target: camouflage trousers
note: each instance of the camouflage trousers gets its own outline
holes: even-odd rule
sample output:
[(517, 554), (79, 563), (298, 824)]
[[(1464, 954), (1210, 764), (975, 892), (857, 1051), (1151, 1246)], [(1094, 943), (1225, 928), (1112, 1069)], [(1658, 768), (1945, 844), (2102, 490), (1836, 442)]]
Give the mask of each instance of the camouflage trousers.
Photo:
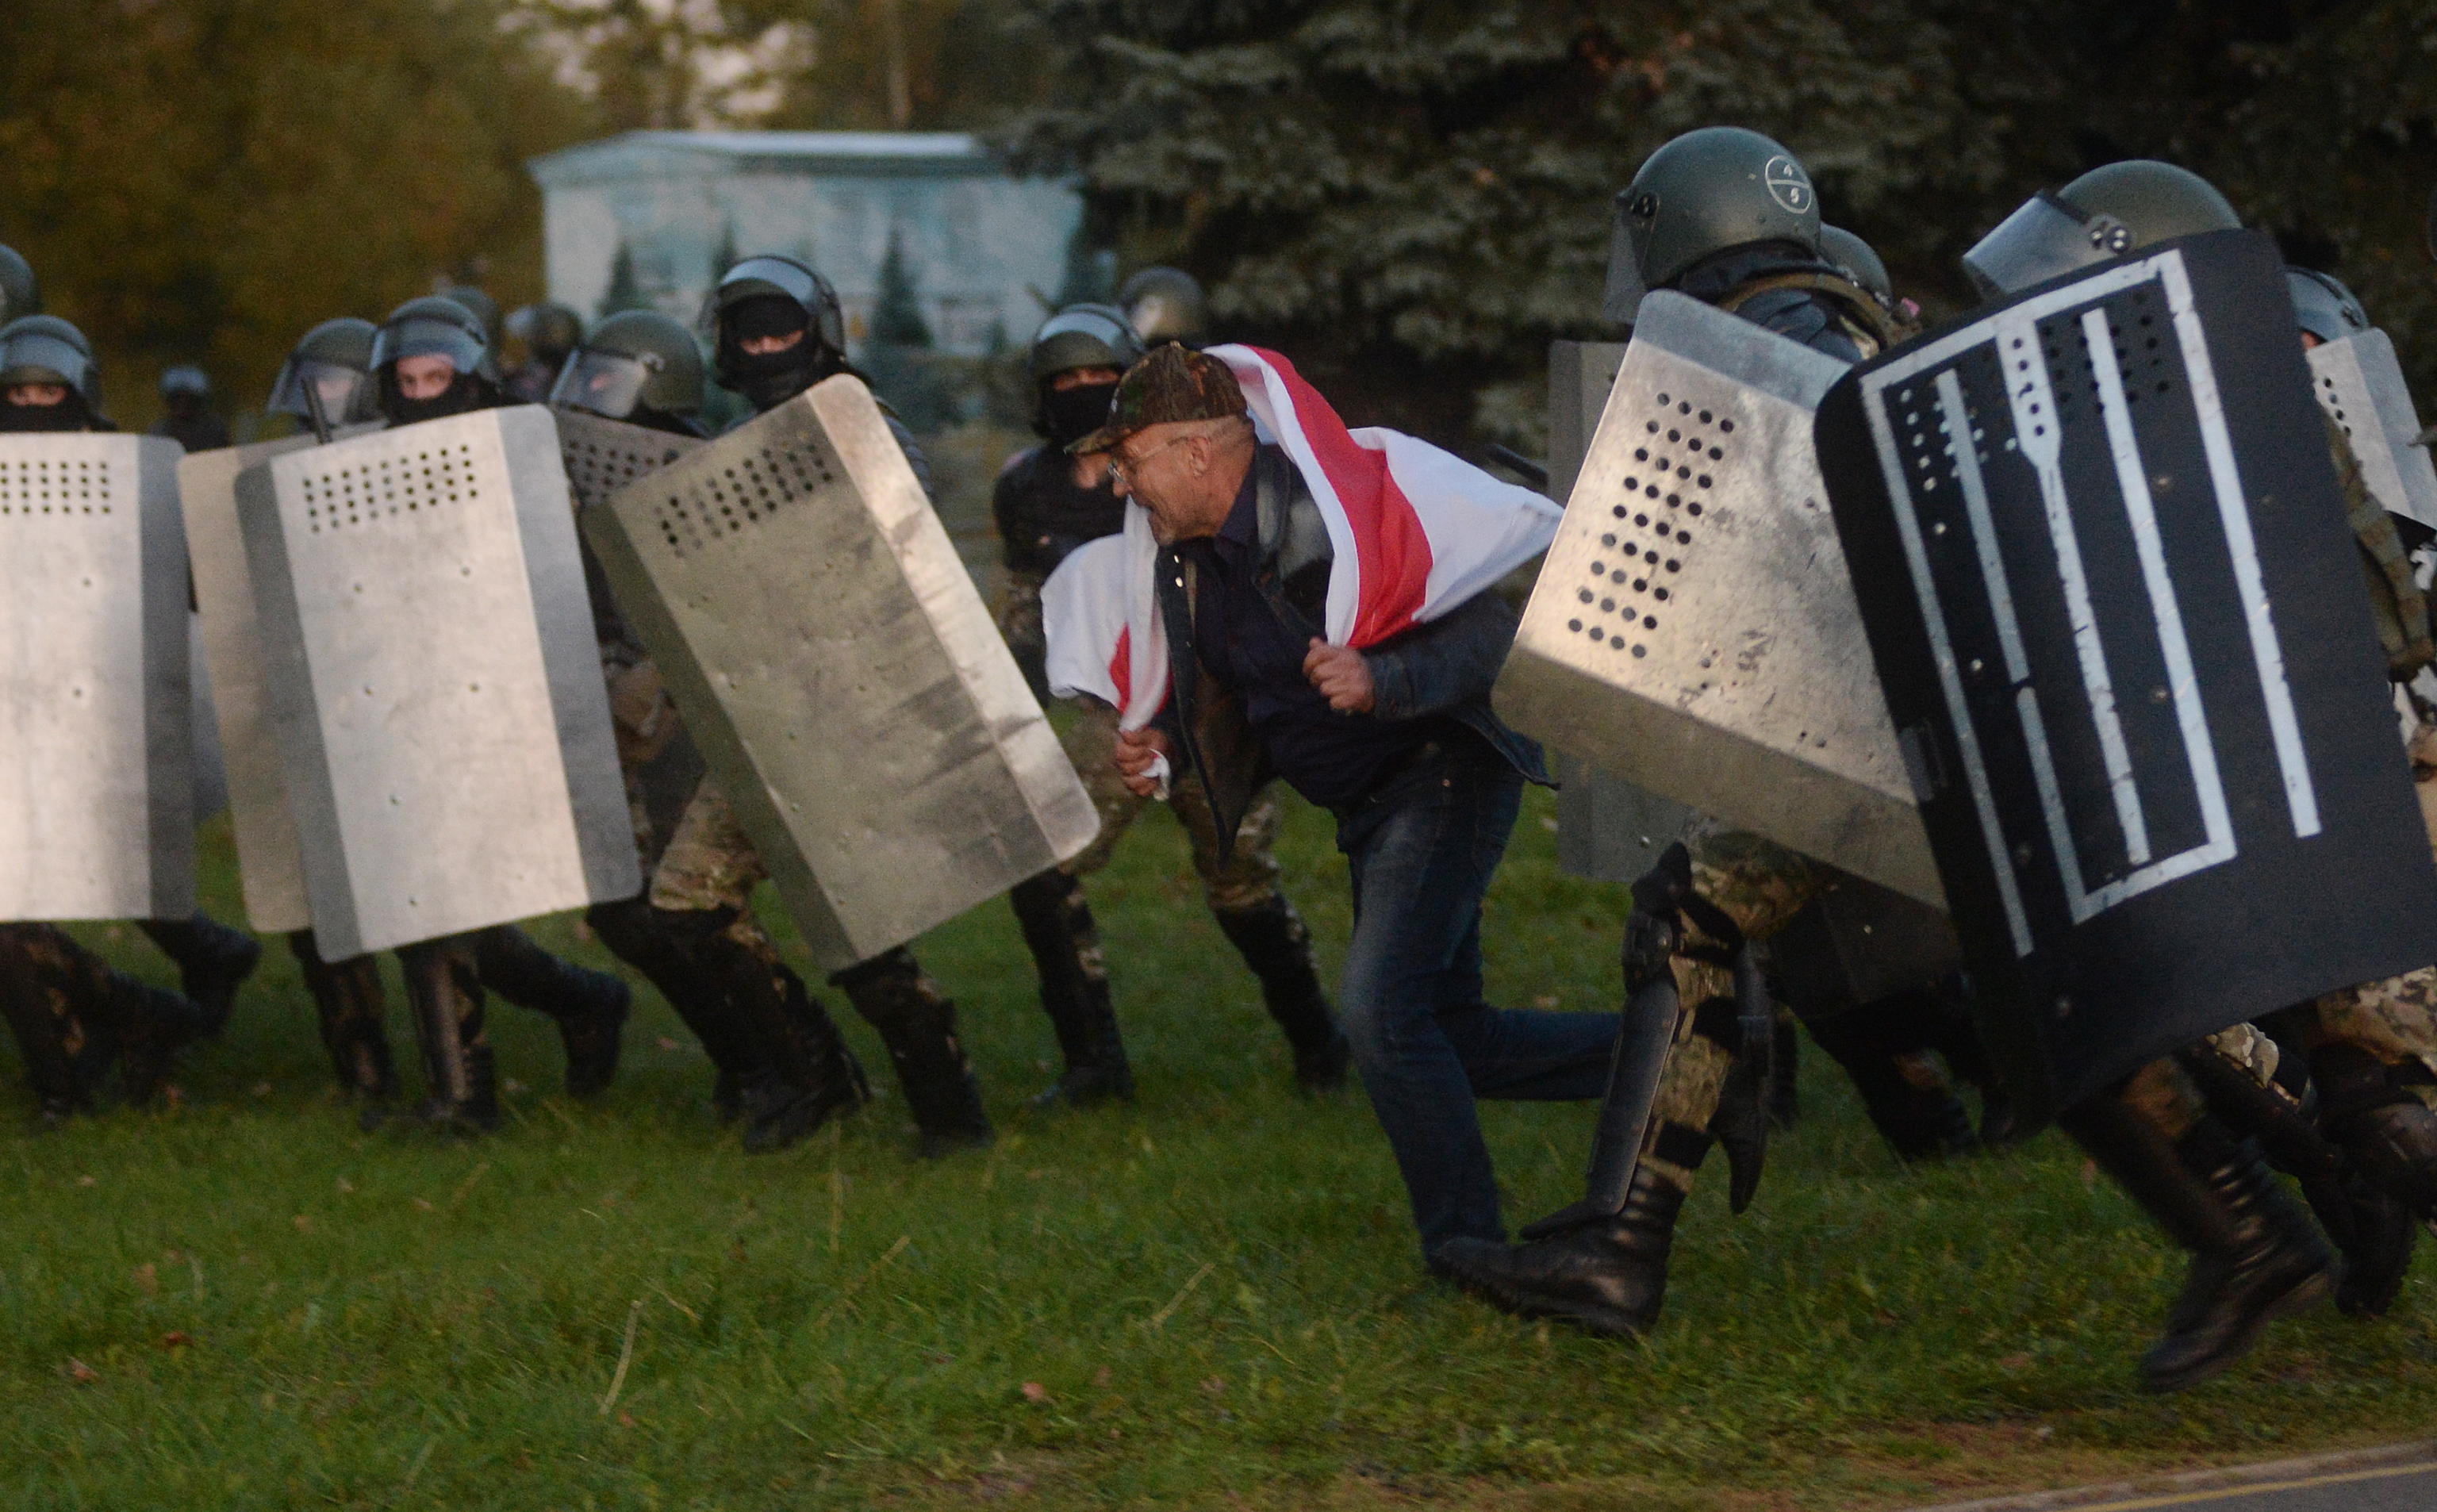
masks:
[[(1202, 786), (1189, 773), (1173, 781), (1168, 803), (1188, 835), (1193, 867), (1201, 879), (1209, 909), (1221, 914), (1261, 908), (1279, 893), (1280, 870), (1272, 852), (1282, 814), (1270, 789), (1264, 787), (1247, 809), (1236, 829), (1233, 853), (1221, 858), (1218, 823)], [(1093, 843), (1061, 868), (1070, 876), (1085, 877), (1106, 867), (1128, 828), (1152, 800), (1138, 797), (1128, 790), (1113, 762), (1118, 718), (1115, 711), (1095, 699), (1075, 699), (1061, 707), (1061, 742), (1097, 808), (1101, 829)]]
[[(1683, 1191), (1693, 1186), (1695, 1152), (1706, 1152), (1709, 1130), (1733, 1068), (1734, 987), (1731, 970), (1692, 953), (1721, 944), (1694, 934), (1671, 962), (1682, 1008), (1639, 1159), (1652, 1172)], [(1801, 855), (1747, 832), (1730, 830), (1713, 820), (1700, 820), (1683, 837), (1692, 853), (1694, 890), (1724, 911), (1751, 941), (1762, 941), (1776, 933), (1818, 894), (1823, 878), (1820, 867)]]
[(690, 800), (652, 870), (648, 897), (653, 908), (679, 912), (734, 910), (737, 922), (728, 932), (762, 955), (776, 958), (775, 950), (751, 910), (751, 894), (767, 874), (757, 851), (736, 819), (730, 806), (710, 779), (704, 778)]
[[(672, 795), (656, 789), (655, 779), (684, 733), (676, 710), (654, 663), (647, 658), (637, 658), (621, 646), (603, 646), (602, 659), (617, 747), (640, 863), (649, 877), (671, 835), (672, 823), (668, 818)], [(677, 794), (675, 800), (683, 803), (686, 796)]]

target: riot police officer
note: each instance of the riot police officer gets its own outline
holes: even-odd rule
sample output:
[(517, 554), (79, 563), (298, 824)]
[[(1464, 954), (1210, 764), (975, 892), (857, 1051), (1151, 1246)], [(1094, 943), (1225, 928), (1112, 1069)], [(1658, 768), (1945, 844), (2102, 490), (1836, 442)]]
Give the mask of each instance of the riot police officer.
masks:
[[(123, 1090), (131, 1101), (146, 1102), (163, 1089), (176, 1050), (225, 1025), (237, 990), (258, 963), (259, 945), (199, 911), (186, 920), (143, 920), (138, 926), (179, 966), (185, 995), (164, 993), (121, 976), (50, 924), (24, 923), (0, 926), (0, 1002), (20, 1040), (43, 1111), (54, 1117), (90, 1106), (96, 1082), (114, 1054), (121, 1064)], [(115, 431), (99, 410), (98, 375), (90, 345), (78, 327), (57, 317), (32, 314), (0, 326), (0, 433)]]
[[(1012, 458), (994, 486), (993, 508), (1008, 578), (1001, 626), (1036, 693), (1046, 694), (1040, 589), (1049, 574), (1075, 547), (1121, 529), (1126, 502), (1115, 493), (1104, 452), (1074, 457), (1065, 448), (1105, 424), (1114, 385), (1146, 350), (1123, 311), (1084, 303), (1058, 312), (1036, 333), (1026, 360), (1035, 397), (1034, 427), (1045, 442)], [(1063, 1053), (1064, 1072), (1041, 1100), (1083, 1104), (1131, 1094), (1132, 1084), (1097, 933), (1080, 879), (1104, 867), (1145, 801), (1128, 791), (1113, 766), (1116, 712), (1094, 700), (1080, 700), (1063, 743), (1100, 811), (1099, 835), (1084, 853), (1012, 889), (1010, 901), (1040, 976), (1042, 1000)], [(1317, 976), (1308, 932), (1281, 889), (1272, 847), (1280, 818), (1275, 799), (1265, 790), (1246, 812), (1229, 853), (1197, 778), (1177, 782), (1170, 802), (1191, 839), (1193, 861), (1215, 920), (1261, 983), (1265, 1005), (1289, 1043), (1299, 1086), (1314, 1092), (1342, 1085), (1351, 1055)]]
[(165, 413), (148, 433), (177, 440), (188, 453), (223, 448), (232, 444), (227, 421), (211, 409), (212, 390), (208, 376), (198, 366), (179, 363), (164, 371), (159, 387)]
[[(1460, 1239), (1434, 1257), (1462, 1283), (1509, 1310), (1562, 1315), (1601, 1332), (1638, 1333), (1654, 1325), (1661, 1306), (1673, 1232), (1682, 1203), (1712, 1144), (1723, 1142), (1736, 1172), (1736, 1207), (1748, 1199), (1763, 1137), (1773, 1024), (1723, 957), (1777, 934), (1842, 874), (1750, 834), (1704, 821), (1635, 888), (1626, 962), (1629, 992), (1672, 975), (1679, 1004), (1647, 1134), (1638, 1151), (1615, 1152), (1623, 1185), (1526, 1227), (1522, 1246)], [(1904, 330), (1883, 303), (1823, 255), (1817, 195), (1805, 167), (1785, 147), (1755, 132), (1720, 126), (1685, 133), (1656, 150), (1619, 197), (1604, 314), (1630, 325), (1649, 290), (1674, 289), (1848, 363), (1865, 360), (1902, 338)], [(1969, 1147), (1969, 1120), (1929, 1055), (1916, 996), (1936, 992), (1936, 977), (1894, 1000), (1836, 1006), (1818, 1020), (1824, 1046), (1852, 1068), (1876, 1122), (1902, 1152), (1922, 1155)], [(1787, 974), (1830, 964), (1783, 961)], [(1670, 1026), (1652, 1018), (1643, 1032), (1663, 1033)], [(1687, 910), (1709, 922), (1686, 927)], [(1918, 907), (1887, 894), (1888, 906)]]
[[(798, 1094), (783, 1074), (787, 1045), (773, 1040), (693, 958), (687, 939), (651, 907), (648, 886), (633, 898), (592, 905), (585, 919), (605, 946), (652, 982), (700, 1041), (716, 1072), (713, 1104), (723, 1120), (793, 1106)], [(647, 650), (627, 625), (587, 545), (585, 550), (587, 586), (640, 860), (647, 884), (683, 811), (700, 783), (702, 765)], [(549, 398), (552, 406), (688, 437), (700, 437), (706, 370), (695, 338), (684, 325), (657, 310), (629, 310), (606, 317), (563, 361)]]
[[(465, 1132), (487, 1131), (499, 1120), (495, 1063), (483, 1024), (485, 988), (553, 1019), (567, 1054), (567, 1091), (576, 1097), (598, 1096), (614, 1078), (630, 995), (622, 980), (562, 961), (513, 926), (501, 925), (403, 946), (396, 952), (404, 974), (413, 1029), (428, 1072), (428, 1099), (407, 1116), (415, 1123)], [(487, 343), (479, 320), (453, 299), (429, 295), (399, 306), (377, 330), (366, 357), (375, 413), (394, 427), (474, 412), (501, 402), (496, 384), (482, 376)], [(323, 960), (309, 930), (290, 936), (343, 1088), (366, 1099), (365, 1124), (384, 1122), (394, 1086), (377, 974), (369, 956), (332, 963)], [(330, 402), (356, 403), (342, 371), (359, 332), (326, 322), (309, 333), (289, 360), (275, 403), (302, 401), (326, 424)]]
[(296, 344), (280, 367), (265, 410), (269, 415), (292, 419), (299, 429), (317, 433), (380, 418), (372, 378), (372, 352), (378, 326), (358, 317), (339, 317), (314, 325)]
[(523, 344), (527, 358), (505, 380), (506, 391), (520, 402), (546, 402), (568, 359), (585, 341), (582, 318), (573, 309), (556, 302), (545, 301), (519, 308), (509, 314), (505, 324), (506, 335)]
[[(745, 1020), (779, 1055), (780, 1095), (748, 1109), (747, 1149), (780, 1149), (868, 1099), (861, 1070), (827, 1014), (780, 957), (751, 910), (750, 894), (764, 873), (761, 861), (716, 786), (706, 779), (684, 812), (652, 877), (649, 894), (655, 916), (729, 1000), (727, 1017)], [(842, 311), (830, 283), (811, 267), (787, 256), (747, 256), (727, 272), (705, 304), (719, 379), (763, 413), (833, 376), (848, 372)], [(955, 1006), (902, 945), (830, 977), (884, 1040), (920, 1132), (920, 1150), (927, 1155), (991, 1139), (991, 1126), (956, 1026)], [(926, 463), (909, 431), (891, 414), (886, 421), (927, 496), (930, 487)]]

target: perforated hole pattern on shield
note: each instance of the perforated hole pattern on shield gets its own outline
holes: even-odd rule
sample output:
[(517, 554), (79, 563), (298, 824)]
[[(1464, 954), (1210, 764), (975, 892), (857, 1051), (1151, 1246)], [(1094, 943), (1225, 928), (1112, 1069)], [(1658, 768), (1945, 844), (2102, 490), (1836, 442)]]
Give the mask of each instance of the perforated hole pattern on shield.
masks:
[(655, 521), (672, 553), (681, 558), (764, 521), (793, 502), (810, 499), (832, 484), (836, 475), (832, 457), (815, 437), (801, 436), (786, 445), (727, 461), (661, 494), (655, 507)]
[(376, 523), (389, 518), (420, 513), (480, 498), (470, 443), (423, 447), (309, 474), (300, 482), (308, 532), (313, 533)]
[(1577, 586), (1566, 628), (1613, 651), (1639, 658), (1648, 655), (1649, 638), (1661, 623), (1705, 512), (1712, 505), (1717, 480), (1738, 446), (1736, 420), (1667, 391), (1654, 389), (1630, 423), (1638, 428), (1618, 498), (1602, 522), (1586, 576)]
[(0, 461), (0, 517), (84, 516), (112, 514), (113, 494), (109, 463), (102, 461)]
[[(2129, 407), (2137, 408), (2144, 399), (2172, 393), (2180, 374), (2180, 351), (2159, 285), (2150, 281), (2113, 294), (2095, 307), (2105, 310), (2122, 388)], [(2060, 427), (2070, 430), (2081, 424), (2099, 423), (2095, 370), (2082, 321), (2091, 307), (2081, 306), (2042, 321), (2037, 328), (2047, 362)]]
[(563, 458), (576, 501), (583, 508), (599, 504), (622, 486), (676, 460), (683, 453), (676, 445), (623, 446), (591, 436), (570, 439), (563, 448)]

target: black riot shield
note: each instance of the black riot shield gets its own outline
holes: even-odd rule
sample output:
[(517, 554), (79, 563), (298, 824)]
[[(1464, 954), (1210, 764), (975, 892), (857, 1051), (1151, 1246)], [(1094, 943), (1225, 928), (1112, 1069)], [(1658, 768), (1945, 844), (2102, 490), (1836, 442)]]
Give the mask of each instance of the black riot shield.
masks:
[(1984, 1036), (2032, 1110), (2052, 1113), (2201, 1035), (2328, 991), (2437, 962), (2437, 882), (2397, 734), (2364, 583), (2272, 243), (2263, 236), (2234, 231), (2183, 239), (2034, 289), (1965, 325), (1910, 343), (1846, 376), (1820, 407), (1816, 444), (1865, 626), (1977, 993)]

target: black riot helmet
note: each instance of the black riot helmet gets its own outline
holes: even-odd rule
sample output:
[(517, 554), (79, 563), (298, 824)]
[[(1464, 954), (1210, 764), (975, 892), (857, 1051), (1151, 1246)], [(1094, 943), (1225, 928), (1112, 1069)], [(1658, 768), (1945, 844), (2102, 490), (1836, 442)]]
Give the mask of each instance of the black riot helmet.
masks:
[(2127, 160), (2089, 171), (2053, 194), (2042, 190), (1963, 255), (1964, 269), (1984, 299), (1993, 301), (2040, 283), (2174, 237), (2240, 228), (2241, 220), (2225, 197), (2203, 178), (2175, 165), (2152, 160)]
[(555, 370), (584, 341), (583, 321), (575, 310), (556, 302), (547, 301), (519, 308), (506, 317), (505, 333), (523, 343), (534, 360)]
[(1892, 280), (1885, 265), (1872, 247), (1857, 234), (1837, 226), (1823, 224), (1820, 229), (1820, 255), (1883, 303), (1891, 303), (1894, 298)]
[[(1100, 304), (1077, 304), (1057, 312), (1038, 329), (1027, 354), (1026, 365), (1035, 392), (1034, 430), (1061, 448), (1087, 435), (1106, 423), (1116, 378), (1146, 356), (1146, 345), (1123, 310)], [(1052, 381), (1060, 375), (1089, 369), (1107, 369), (1113, 375), (1108, 382), (1060, 387)]]
[(1201, 283), (1183, 270), (1164, 266), (1142, 269), (1128, 278), (1119, 290), (1117, 303), (1143, 343), (1175, 342), (1193, 347), (1204, 340), (1208, 327), (1207, 295)]
[[(401, 425), (468, 413), (496, 404), (497, 392), (490, 376), (490, 353), (487, 337), (478, 315), (453, 297), (432, 295), (411, 300), (393, 310), (377, 332), (371, 359), (379, 410), (392, 423)], [(438, 396), (408, 399), (400, 389), (396, 366), (403, 358), (445, 356), (456, 370), (447, 389)]]
[(266, 409), (269, 413), (289, 415), (312, 425), (314, 401), (319, 401), (322, 422), (331, 427), (371, 420), (377, 416), (371, 378), (377, 329), (370, 321), (343, 316), (317, 325), (300, 340), (281, 367)]
[(2300, 328), (2323, 343), (2338, 342), (2372, 327), (2364, 308), (2347, 286), (2329, 273), (2298, 267), (2288, 267), (2287, 276)]
[(1762, 242), (1788, 242), (1816, 255), (1820, 251), (1820, 217), (1816, 194), (1807, 168), (1785, 147), (1762, 133), (1736, 127), (1709, 127), (1684, 133), (1653, 151), (1617, 200), (1604, 315), (1613, 323), (1630, 324), (1645, 292), (1666, 286), (1701, 260), (1724, 250)]
[(212, 387), (208, 377), (202, 368), (191, 364), (177, 364), (164, 370), (160, 381), (160, 393), (164, 401), (174, 406), (180, 404), (199, 406), (208, 403), (212, 396)]
[[(846, 366), (844, 320), (838, 297), (828, 280), (806, 264), (788, 256), (763, 255), (745, 258), (728, 271), (707, 299), (702, 322), (714, 338), (718, 381), (742, 394), (761, 411), (773, 407)], [(747, 355), (741, 345), (746, 340), (785, 335), (800, 330), (804, 339), (780, 351)]]
[(0, 244), (0, 325), (5, 325), (26, 315), (41, 312), (41, 300), (39, 283), (29, 263), (12, 248)]
[(628, 420), (647, 413), (688, 418), (699, 413), (704, 397), (705, 367), (694, 335), (680, 322), (657, 310), (627, 310), (607, 317), (568, 358), (547, 400), (552, 406), (588, 412), (610, 419)]
[(65, 386), (91, 406), (98, 407), (97, 373), (90, 343), (77, 327), (60, 317), (37, 314), (20, 318), (0, 328), (0, 388), (40, 384)]

